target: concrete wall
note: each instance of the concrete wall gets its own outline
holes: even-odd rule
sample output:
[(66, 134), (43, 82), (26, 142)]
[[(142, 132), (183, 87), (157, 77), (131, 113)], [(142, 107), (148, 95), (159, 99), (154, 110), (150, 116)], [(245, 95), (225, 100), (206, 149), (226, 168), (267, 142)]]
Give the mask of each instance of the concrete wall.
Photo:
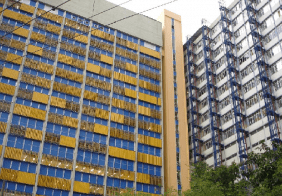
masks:
[(184, 69), (183, 49), (182, 40), (182, 36), (181, 17), (171, 12), (164, 10), (159, 19), (163, 24), (163, 38), (164, 42), (163, 51), (163, 89), (164, 115), (163, 119), (164, 123), (164, 164), (165, 186), (166, 190), (170, 188), (177, 189), (177, 172), (176, 149), (175, 115), (174, 98), (174, 92), (173, 59), (172, 36), (172, 28), (171, 19), (174, 18), (175, 39), (176, 53), (177, 90), (178, 98), (178, 109), (179, 131), (180, 160), (182, 192), (190, 188), (189, 165), (189, 154), (188, 135), (187, 116), (185, 88)]
[[(143, 15), (137, 15), (124, 20), (111, 25), (109, 27), (120, 31), (135, 37), (139, 38), (156, 45), (162, 46), (162, 25), (160, 22), (150, 18)], [(96, 0), (94, 6), (94, 0), (71, 0), (71, 1), (59, 7), (61, 9), (66, 10), (77, 15), (87, 18), (115, 6), (116, 5), (105, 0)], [(98, 15), (91, 18), (94, 21), (106, 26), (111, 23), (118, 20), (130, 16), (136, 13), (121, 7), (117, 7), (104, 13)], [(42, 2), (48, 4), (52, 6), (57, 6), (66, 1), (67, 0), (39, 0)]]

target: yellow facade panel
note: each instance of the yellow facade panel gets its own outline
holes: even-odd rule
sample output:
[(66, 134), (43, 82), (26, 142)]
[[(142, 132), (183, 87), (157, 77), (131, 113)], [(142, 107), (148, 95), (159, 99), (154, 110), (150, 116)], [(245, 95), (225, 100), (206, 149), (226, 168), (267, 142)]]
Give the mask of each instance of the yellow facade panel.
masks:
[(132, 64), (128, 63), (126, 63), (126, 70), (136, 73), (138, 72), (138, 67)]
[(142, 46), (140, 46), (140, 52), (144, 53), (145, 54), (149, 55), (156, 58), (160, 59), (160, 53), (156, 51), (150, 49)]
[(62, 108), (65, 108), (66, 106), (66, 101), (67, 100), (56, 97), (53, 97), (52, 95), (51, 100), (51, 105), (54, 106)]
[(111, 121), (116, 122), (123, 124), (124, 122), (124, 116), (116, 113), (111, 113)]
[(108, 64), (112, 65), (113, 63), (113, 58), (105, 55), (101, 54), (101, 61)]
[(24, 3), (22, 3), (20, 7), (21, 10), (31, 13), (34, 13), (35, 9), (35, 7), (30, 6)]
[(22, 155), (23, 151), (24, 150), (15, 148), (10, 147), (6, 147), (5, 150), (4, 157), (7, 158), (16, 160), (20, 160), (22, 159)]
[(34, 108), (30, 108), (30, 113), (29, 117), (37, 119), (42, 120), (44, 121), (46, 116), (46, 111)]
[(135, 98), (136, 100), (137, 96), (137, 92), (134, 90), (130, 90), (132, 89), (125, 88), (125, 95), (129, 97)]
[(13, 33), (20, 36), (27, 37), (28, 37), (29, 31), (29, 30), (22, 28), (18, 28), (20, 29), (16, 29)]
[(23, 57), (21, 56), (16, 55), (11, 53), (8, 53), (7, 57), (7, 61), (9, 61), (13, 63), (21, 65)]
[(3, 122), (0, 122), (0, 133), (6, 133), (7, 123)]
[(41, 56), (42, 56), (43, 50), (42, 48), (36, 46), (30, 45), (28, 45), (27, 53), (28, 52), (29, 52), (33, 54), (35, 54)]
[(4, 69), (3, 67), (2, 76), (3, 76), (16, 80), (18, 79), (19, 73), (18, 71), (11, 69), (5, 67)]
[(78, 119), (73, 118), (65, 116), (63, 118), (63, 125), (69, 126), (70, 127), (77, 128), (78, 126)]
[(61, 135), (60, 138), (60, 145), (68, 147), (75, 148), (76, 144), (76, 139), (74, 138)]
[(158, 105), (161, 106), (161, 98), (158, 98)]
[(21, 183), (32, 185), (36, 184), (35, 183), (35, 180), (36, 174), (33, 174), (25, 172), (17, 171), (15, 170), (2, 168), (1, 171), (0, 178), (4, 180), (16, 182)]
[(87, 194), (91, 193), (90, 192), (90, 184), (88, 183), (76, 181), (74, 181), (73, 190), (75, 192)]
[(15, 86), (10, 85), (2, 83), (0, 83), (0, 92), (5, 94), (14, 95), (15, 91)]
[(108, 135), (108, 128), (109, 127), (105, 126), (99, 124), (95, 124), (94, 128), (94, 132), (97, 133), (103, 134), (104, 135)]
[(34, 32), (32, 32), (31, 35), (31, 39), (42, 42), (43, 44), (45, 42), (46, 38), (46, 36), (42, 34)]
[(88, 71), (99, 74), (101, 69), (100, 66), (89, 63), (87, 65), (87, 71)]
[(27, 128), (25, 133), (25, 137), (28, 138), (41, 141), (43, 136), (42, 131), (34, 129), (28, 128)]
[(123, 149), (110, 146), (109, 147), (109, 155), (111, 156), (120, 158), (130, 160), (135, 161), (135, 151), (132, 151)]
[(41, 103), (48, 104), (48, 102), (49, 96), (41, 93), (35, 92), (33, 92), (32, 101), (35, 101)]
[(36, 174), (29, 173), (18, 171), (17, 173), (17, 177), (16, 182), (27, 184), (32, 185), (36, 184), (35, 183)]
[(75, 38), (74, 39), (78, 41), (82, 42), (86, 44), (88, 44), (88, 37), (87, 36), (76, 33), (75, 36)]

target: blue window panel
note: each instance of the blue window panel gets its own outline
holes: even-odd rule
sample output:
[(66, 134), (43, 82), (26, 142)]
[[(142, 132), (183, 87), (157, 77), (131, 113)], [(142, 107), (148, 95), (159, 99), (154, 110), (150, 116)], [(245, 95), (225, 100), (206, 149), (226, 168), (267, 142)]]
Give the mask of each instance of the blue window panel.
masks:
[(64, 11), (60, 10), (58, 10), (58, 15), (63, 16), (64, 15)]
[(71, 171), (67, 170), (63, 171), (65, 172), (64, 175), (65, 180), (66, 179), (70, 179), (71, 177)]
[(160, 156), (159, 157), (161, 156), (161, 149), (159, 148), (155, 148), (156, 150), (156, 156)]
[(61, 169), (58, 168), (56, 172), (56, 177), (60, 178), (64, 178), (64, 171), (65, 170)]
[(99, 157), (99, 165), (105, 165), (105, 155), (104, 154), (100, 154)]
[(99, 185), (103, 185), (104, 183), (104, 177), (102, 176), (97, 176), (97, 184)]
[(132, 161), (128, 161), (128, 169), (129, 171), (133, 171), (134, 169), (134, 162)]
[(161, 167), (156, 167), (156, 176), (161, 176)]
[(83, 173), (83, 176), (82, 181), (85, 182), (89, 182), (89, 179), (90, 175), (85, 173)]
[(118, 179), (114, 179), (114, 187), (120, 187), (120, 180)]
[(31, 173), (28, 171), (28, 169), (29, 163), (25, 162), (21, 162), (20, 171), (27, 172)]
[(176, 138), (179, 138), (179, 134), (176, 134)]
[(144, 147), (143, 152), (147, 154), (149, 153), (149, 149), (147, 145), (144, 145)]
[(155, 193), (155, 186), (153, 185), (149, 185), (149, 192), (151, 193)]
[(143, 188), (142, 184), (137, 182), (137, 189), (136, 187), (137, 191), (143, 191)]
[(126, 189), (126, 180), (120, 180), (120, 188), (125, 189)]
[(82, 177), (82, 173), (81, 172), (77, 172), (76, 170), (75, 175), (75, 181), (81, 181)]
[(133, 182), (131, 181), (127, 181), (127, 187), (129, 188), (133, 188)]
[(90, 181), (88, 182), (95, 184), (97, 184), (97, 176), (95, 175), (90, 175)]
[(20, 162), (14, 161), (13, 160), (11, 167), (11, 169), (16, 170), (18, 170), (20, 165)]
[(40, 174), (43, 175), (47, 175), (47, 173), (48, 167), (43, 165), (41, 165), (40, 170)]
[(178, 185), (178, 190), (181, 190), (181, 185)]
[(154, 175), (155, 175), (155, 166), (149, 165), (148, 166), (149, 170), (148, 171), (149, 173), (147, 174)]
[(148, 174), (149, 174), (149, 165), (147, 164), (143, 164), (143, 173)]
[(143, 167), (142, 163), (139, 163), (138, 161), (137, 166), (137, 172), (139, 173), (143, 173)]
[(116, 168), (120, 168), (124, 170), (130, 170), (128, 166), (129, 166), (129, 164), (127, 160), (121, 160), (121, 167), (114, 167)]
[(112, 187), (113, 185), (113, 181), (114, 183), (113, 179), (108, 177), (107, 180), (107, 186)]
[(114, 163), (114, 167), (119, 169), (120, 167), (121, 169), (121, 164), (123, 160), (120, 159), (116, 159)]
[(149, 185), (145, 184), (143, 184), (143, 191), (145, 192), (149, 192)]
[(48, 170), (48, 176), (55, 177), (56, 177), (55, 172), (55, 168), (49, 167)]
[(177, 170), (180, 171), (181, 170), (180, 166), (177, 166)]
[(114, 168), (114, 158), (113, 157), (109, 157), (108, 160), (108, 167), (113, 168)]

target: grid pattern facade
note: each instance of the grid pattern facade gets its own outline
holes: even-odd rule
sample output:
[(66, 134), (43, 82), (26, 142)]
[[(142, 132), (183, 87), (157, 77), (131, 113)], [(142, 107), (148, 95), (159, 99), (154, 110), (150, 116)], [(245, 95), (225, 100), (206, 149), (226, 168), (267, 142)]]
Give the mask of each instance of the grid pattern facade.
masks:
[(90, 195), (112, 195), (116, 192), (122, 193), (129, 189), (139, 192), (144, 192), (156, 195), (163, 193), (162, 162), (163, 158), (162, 141), (162, 119), (161, 60), (160, 47), (151, 44), (113, 29), (108, 28), (64, 10), (57, 9), (44, 13), (52, 8), (42, 3), (31, 0), (25, 0), (24, 3), (1, 0), (0, 5), (2, 11), (0, 29), (0, 126), (1, 157), (0, 162), (0, 188), (5, 193), (15, 193), (23, 195), (77, 196)]
[(190, 146), (191, 160), (195, 162), (205, 160), (210, 166), (229, 165), (233, 162), (241, 162), (248, 156), (248, 152), (255, 151), (261, 140), (271, 146), (271, 141), (281, 141), (280, 137), (281, 91), (280, 83), (282, 74), (281, 69), (281, 35), (282, 29), (281, 0), (257, 0), (253, 1), (245, 0), (237, 0), (228, 8), (220, 4), (220, 17), (210, 27), (204, 24), (202, 28), (190, 38), (184, 46), (185, 74), (186, 82)]

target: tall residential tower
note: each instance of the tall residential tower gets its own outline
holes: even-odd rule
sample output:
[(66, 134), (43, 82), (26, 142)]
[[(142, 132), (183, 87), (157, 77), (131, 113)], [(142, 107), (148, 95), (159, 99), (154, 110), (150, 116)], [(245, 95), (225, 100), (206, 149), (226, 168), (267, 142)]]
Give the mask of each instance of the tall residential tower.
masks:
[(195, 162), (205, 160), (210, 166), (229, 165), (233, 162), (239, 163), (245, 160), (250, 152), (256, 152), (258, 144), (262, 141), (271, 146), (271, 141), (280, 142), (282, 96), (281, 85), (282, 78), (281, 43), (282, 31), (281, 0), (235, 0), (229, 7), (225, 7), (223, 0), (219, 7), (220, 16), (210, 25), (205, 24), (192, 36), (188, 40), (184, 46), (185, 69), (187, 100), (189, 111), (189, 129), (191, 160)]

